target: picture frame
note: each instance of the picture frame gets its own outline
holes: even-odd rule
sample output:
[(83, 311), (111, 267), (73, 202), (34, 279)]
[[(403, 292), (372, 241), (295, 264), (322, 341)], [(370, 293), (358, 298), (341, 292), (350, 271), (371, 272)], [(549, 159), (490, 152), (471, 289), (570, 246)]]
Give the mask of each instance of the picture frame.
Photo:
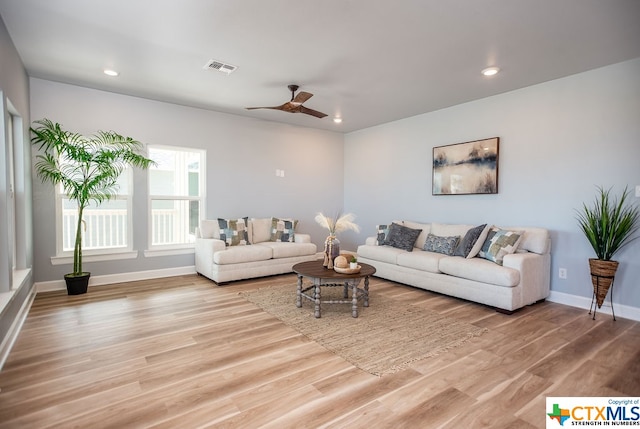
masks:
[(432, 188), (432, 195), (457, 195), (480, 194), (498, 194), (499, 136), (486, 139), (433, 147)]

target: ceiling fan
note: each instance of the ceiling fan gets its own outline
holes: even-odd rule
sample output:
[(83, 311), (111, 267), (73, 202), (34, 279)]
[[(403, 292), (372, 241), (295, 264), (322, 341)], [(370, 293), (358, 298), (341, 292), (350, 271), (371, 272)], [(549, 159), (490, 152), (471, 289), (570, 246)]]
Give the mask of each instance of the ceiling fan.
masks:
[(302, 104), (312, 97), (314, 94), (302, 91), (295, 95), (295, 93), (300, 86), (292, 84), (287, 86), (291, 92), (291, 100), (279, 106), (265, 107), (248, 107), (247, 110), (260, 109), (270, 109), (279, 110), (291, 113), (304, 113), (319, 118), (324, 118), (327, 114), (311, 109), (304, 107)]

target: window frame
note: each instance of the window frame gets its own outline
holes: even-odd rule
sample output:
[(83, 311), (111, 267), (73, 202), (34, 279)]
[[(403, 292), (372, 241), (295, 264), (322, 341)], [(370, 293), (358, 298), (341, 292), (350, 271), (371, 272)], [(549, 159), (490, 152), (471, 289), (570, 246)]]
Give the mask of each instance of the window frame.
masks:
[(159, 255), (187, 253), (192, 253), (195, 246), (195, 232), (193, 241), (180, 243), (162, 244), (153, 244), (154, 233), (153, 212), (153, 202), (158, 200), (163, 201), (185, 201), (190, 203), (194, 201), (199, 203), (198, 223), (197, 228), (202, 219), (205, 219), (206, 201), (206, 157), (207, 151), (203, 149), (188, 147), (167, 145), (151, 144), (147, 146), (150, 159), (153, 159), (151, 153), (154, 149), (166, 151), (190, 153), (200, 154), (200, 167), (198, 181), (198, 189), (199, 191), (197, 196), (181, 195), (151, 194), (152, 183), (151, 174), (155, 167), (150, 167), (147, 172), (148, 198), (148, 214), (147, 218), (148, 226), (148, 242), (147, 244), (149, 251), (144, 254), (151, 257), (154, 251)]
[[(126, 201), (126, 211), (127, 215), (126, 246), (116, 247), (101, 247), (92, 249), (83, 246), (82, 251), (83, 259), (87, 262), (93, 260), (100, 260), (91, 257), (105, 255), (109, 259), (108, 255), (117, 255), (122, 254), (124, 258), (130, 258), (132, 253), (138, 254), (133, 251), (133, 197), (134, 193), (133, 184), (133, 168), (127, 167), (122, 174), (127, 176), (125, 178), (127, 185), (128, 193), (123, 195), (120, 191), (109, 201), (118, 200), (122, 200)], [(56, 256), (52, 258), (52, 263), (55, 265), (66, 263), (73, 259), (73, 247), (69, 250), (64, 250), (64, 215), (63, 200), (70, 200), (61, 185), (55, 186), (56, 240)], [(109, 200), (104, 202), (108, 204)]]

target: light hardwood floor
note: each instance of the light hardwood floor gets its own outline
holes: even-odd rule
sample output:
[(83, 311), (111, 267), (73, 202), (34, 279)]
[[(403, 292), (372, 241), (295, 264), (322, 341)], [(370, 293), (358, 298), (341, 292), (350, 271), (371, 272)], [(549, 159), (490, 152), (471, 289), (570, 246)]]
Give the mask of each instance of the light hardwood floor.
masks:
[(0, 375), (0, 428), (189, 428), (212, 427), (235, 428), (483, 428), (545, 428), (545, 396), (640, 396), (640, 323), (619, 318), (615, 323), (606, 313), (594, 320), (583, 310), (547, 302), (531, 306), (509, 316), (483, 306), (374, 278), (371, 287), (394, 299), (420, 306), (490, 329), (487, 333), (452, 351), (414, 363), (409, 369), (379, 378), (358, 369), (242, 298), (238, 292), (288, 281), (295, 287), (294, 274), (239, 282), (220, 287), (195, 275), (90, 288), (87, 295), (71, 297), (59, 292), (38, 295), (16, 343)]

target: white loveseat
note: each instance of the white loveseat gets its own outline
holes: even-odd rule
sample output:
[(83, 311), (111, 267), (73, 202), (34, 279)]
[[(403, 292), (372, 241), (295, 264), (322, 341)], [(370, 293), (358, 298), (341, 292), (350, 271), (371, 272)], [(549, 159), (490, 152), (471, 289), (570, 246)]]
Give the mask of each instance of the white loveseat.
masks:
[(292, 272), (292, 266), (298, 263), (317, 259), (317, 248), (308, 234), (294, 233), (295, 222), (276, 218), (242, 218), (232, 224), (237, 230), (230, 229), (221, 228), (218, 220), (202, 220), (196, 233), (195, 252), (195, 271), (219, 284), (226, 282), (258, 277), (288, 273)]
[[(364, 245), (359, 246), (357, 252), (359, 261), (373, 265), (376, 269), (375, 276), (420, 288), (476, 302), (494, 307), (498, 310), (508, 313), (548, 297), (550, 285), (550, 240), (548, 229), (525, 227), (513, 227), (501, 229), (521, 233), (516, 249), (509, 250), (501, 258), (500, 264), (478, 256), (478, 251), (483, 248), (488, 249), (487, 234), (491, 235), (491, 225), (484, 227), (471, 225), (433, 224), (404, 221), (395, 221), (395, 223), (414, 230), (421, 229), (412, 251), (405, 250), (389, 245), (383, 245), (384, 232), (379, 231), (378, 237), (368, 237)], [(471, 229), (483, 230), (468, 257), (447, 255), (423, 249), (428, 238), (433, 247), (434, 238), (459, 236), (461, 241)]]

